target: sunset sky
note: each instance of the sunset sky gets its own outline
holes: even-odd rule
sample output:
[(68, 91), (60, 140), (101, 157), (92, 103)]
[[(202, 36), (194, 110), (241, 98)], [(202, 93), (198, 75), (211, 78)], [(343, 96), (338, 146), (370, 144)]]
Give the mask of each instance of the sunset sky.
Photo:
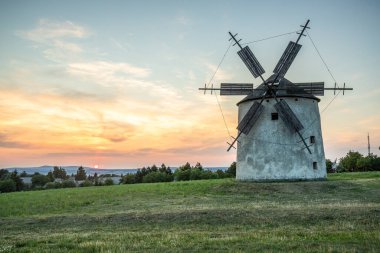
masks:
[[(335, 96), (327, 91), (320, 104), (326, 158), (333, 159), (343, 157), (350, 149), (367, 154), (367, 132), (371, 136), (372, 153), (379, 155), (380, 137), (380, 15), (380, 1), (375, 1), (234, 1), (69, 1), (38, 1), (2, 0), (0, 7), (0, 167), (55, 165), (80, 165), (103, 168), (129, 168), (164, 163), (171, 166), (199, 162), (205, 166), (228, 166), (235, 160), (236, 151), (226, 152), (229, 136), (223, 121), (215, 96), (197, 90), (210, 81), (229, 44), (228, 30), (238, 34), (244, 43), (295, 31), (310, 18), (309, 34), (339, 85), (345, 84), (355, 90), (339, 96), (325, 109)], [(323, 81), (327, 87), (333, 87), (334, 82), (307, 36), (300, 41), (303, 46), (286, 76), (292, 82)], [(294, 33), (249, 45), (266, 71), (263, 77), (269, 77), (289, 40), (295, 40), (298, 36)], [(254, 79), (236, 54), (237, 48), (231, 47), (212, 82), (216, 87), (222, 82), (242, 82), (260, 84), (259, 79)], [(236, 103), (243, 97), (218, 97), (230, 132), (236, 136), (237, 114)]]

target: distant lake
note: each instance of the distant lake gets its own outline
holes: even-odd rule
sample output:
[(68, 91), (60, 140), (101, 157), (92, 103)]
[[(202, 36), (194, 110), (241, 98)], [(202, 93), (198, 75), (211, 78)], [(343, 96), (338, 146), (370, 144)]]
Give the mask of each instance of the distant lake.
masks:
[[(99, 175), (110, 174), (121, 175), (130, 174), (134, 174), (136, 173), (138, 169), (97, 169), (88, 167), (84, 167), (85, 171), (86, 171), (87, 175), (94, 175), (92, 174), (96, 173)], [(53, 171), (54, 166), (42, 166), (38, 167), (23, 167), (3, 168), (9, 170), (7, 171), (12, 171), (16, 170), (18, 173), (22, 173), (24, 171), (28, 174), (33, 174), (37, 172), (41, 174), (47, 175), (49, 171)], [(74, 174), (76, 174), (77, 170), (79, 166), (62, 166), (61, 168), (65, 169), (67, 174), (69, 175)], [(204, 169), (213, 171), (217, 171), (219, 169), (225, 171), (229, 168), (227, 167), (204, 167)], [(173, 172), (178, 168), (176, 167), (170, 167)]]

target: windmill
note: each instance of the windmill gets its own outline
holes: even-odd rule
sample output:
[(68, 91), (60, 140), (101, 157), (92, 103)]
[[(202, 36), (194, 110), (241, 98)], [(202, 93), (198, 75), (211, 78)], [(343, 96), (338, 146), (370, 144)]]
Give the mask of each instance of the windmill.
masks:
[(221, 96), (232, 95), (246, 95), (246, 97), (237, 104), (239, 108), (239, 122), (237, 128), (238, 134), (231, 144), (230, 142), (227, 152), (237, 144), (237, 167), (236, 178), (242, 180), (275, 180), (324, 179), (326, 175), (325, 161), (318, 103), (320, 99), (315, 96), (323, 96), (325, 90), (343, 90), (352, 90), (352, 88), (337, 88), (335, 83), (334, 88), (325, 88), (323, 82), (293, 83), (286, 79), (285, 75), (296, 57), (301, 47), (299, 42), (308, 27), (309, 19), (305, 25), (301, 25), (302, 29), (298, 34), (296, 42), (290, 41), (274, 69), (272, 75), (265, 80), (262, 75), (265, 71), (248, 46), (242, 47), (236, 36), (229, 32), (230, 38), (240, 49), (237, 53), (255, 79), (259, 76), (262, 82), (256, 89), (251, 83), (221, 83), (220, 88), (210, 88), (204, 87), (199, 90), (219, 90)]

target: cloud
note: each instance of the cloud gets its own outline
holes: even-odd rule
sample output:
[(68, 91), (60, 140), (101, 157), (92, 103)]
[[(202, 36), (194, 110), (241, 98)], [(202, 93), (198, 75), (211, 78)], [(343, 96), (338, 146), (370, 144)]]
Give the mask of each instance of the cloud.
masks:
[(0, 133), (0, 148), (10, 148), (23, 149), (32, 147), (34, 145), (29, 144), (29, 143), (22, 142), (10, 140), (9, 139), (11, 136), (6, 135), (8, 134)]
[[(0, 144), (3, 148), (3, 156), (23, 150), (31, 156), (39, 154), (48, 161), (64, 161), (71, 163), (71, 158), (91, 162), (97, 157), (104, 157), (108, 164), (130, 162), (137, 163), (145, 163), (146, 159), (162, 161), (171, 160), (182, 162), (191, 156), (194, 161), (214, 154), (209, 152), (209, 146), (214, 150), (222, 150), (217, 144), (224, 143), (225, 130), (219, 114), (215, 114), (217, 107), (207, 105), (215, 104), (213, 97), (198, 96), (195, 89), (189, 90), (187, 85), (154, 79), (150, 68), (135, 65), (128, 62), (115, 62), (98, 54), (92, 54), (90, 59), (86, 58), (91, 47), (85, 47), (81, 44), (90, 34), (87, 29), (68, 21), (59, 23), (45, 20), (39, 22), (35, 29), (22, 33), (22, 37), (36, 44), (36, 49), (41, 49), (44, 56), (58, 63), (35, 66), (16, 61), (6, 79), (0, 81), (0, 119), (0, 131), (9, 132), (9, 139), (0, 139)], [(194, 81), (198, 78), (194, 70), (183, 70), (181, 79)], [(226, 80), (226, 74), (220, 69), (216, 78)], [(125, 45), (114, 40), (115, 46), (123, 50)], [(28, 142), (36, 148), (29, 149)], [(213, 131), (209, 130), (209, 125), (213, 126)], [(220, 161), (216, 154), (215, 161)], [(209, 66), (215, 70), (216, 66)]]
[(40, 19), (38, 22), (37, 27), (29, 31), (19, 31), (15, 33), (23, 38), (35, 42), (39, 47), (43, 46), (43, 51), (45, 58), (54, 61), (61, 61), (62, 59), (66, 59), (70, 57), (74, 57), (78, 54), (83, 52), (82, 48), (77, 42), (75, 43), (70, 40), (75, 40), (87, 38), (90, 34), (89, 30), (84, 27), (74, 23), (70, 21), (59, 22), (46, 19)]
[(90, 32), (85, 28), (70, 21), (59, 22), (46, 19), (40, 19), (38, 22), (37, 27), (29, 31), (23, 32), (18, 32), (19, 35), (29, 40), (41, 43), (45, 43), (53, 41), (57, 39), (74, 38), (84, 38), (89, 36)]
[[(232, 79), (233, 76), (230, 74), (224, 71), (220, 68), (219, 68), (215, 75), (213, 79), (213, 82), (224, 82)], [(209, 73), (215, 73), (216, 69), (217, 69), (217, 65), (209, 63), (204, 63), (205, 66), (209, 69)]]
[(80, 76), (87, 79), (98, 80), (106, 81), (108, 84), (108, 80), (114, 80), (114, 78), (109, 78), (113, 76), (116, 78), (119, 75), (123, 75), (136, 77), (140, 77), (140, 78), (149, 76), (150, 70), (146, 68), (142, 68), (133, 66), (127, 63), (118, 63), (103, 61), (95, 61), (91, 62), (86, 62), (72, 63), (68, 64), (67, 71), (69, 74)]

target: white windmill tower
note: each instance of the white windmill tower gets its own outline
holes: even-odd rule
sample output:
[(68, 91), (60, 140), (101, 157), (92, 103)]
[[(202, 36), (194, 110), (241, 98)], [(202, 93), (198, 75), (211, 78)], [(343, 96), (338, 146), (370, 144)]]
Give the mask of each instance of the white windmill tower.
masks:
[(241, 50), (237, 53), (255, 78), (260, 77), (263, 83), (253, 90), (253, 84), (222, 83), (220, 88), (200, 88), (200, 90), (220, 90), (220, 95), (248, 95), (238, 103), (238, 135), (230, 145), (228, 151), (237, 143), (237, 162), (236, 179), (241, 180), (307, 180), (324, 179), (326, 175), (325, 159), (318, 103), (320, 99), (315, 96), (324, 96), (324, 90), (353, 90), (349, 88), (324, 88), (324, 82), (293, 83), (284, 78), (287, 71), (295, 58), (301, 47), (298, 43), (308, 25), (308, 20), (300, 33), (295, 43), (291, 41), (288, 45), (270, 77), (265, 81), (261, 74), (266, 73), (248, 46), (242, 47), (234, 34), (228, 33)]

